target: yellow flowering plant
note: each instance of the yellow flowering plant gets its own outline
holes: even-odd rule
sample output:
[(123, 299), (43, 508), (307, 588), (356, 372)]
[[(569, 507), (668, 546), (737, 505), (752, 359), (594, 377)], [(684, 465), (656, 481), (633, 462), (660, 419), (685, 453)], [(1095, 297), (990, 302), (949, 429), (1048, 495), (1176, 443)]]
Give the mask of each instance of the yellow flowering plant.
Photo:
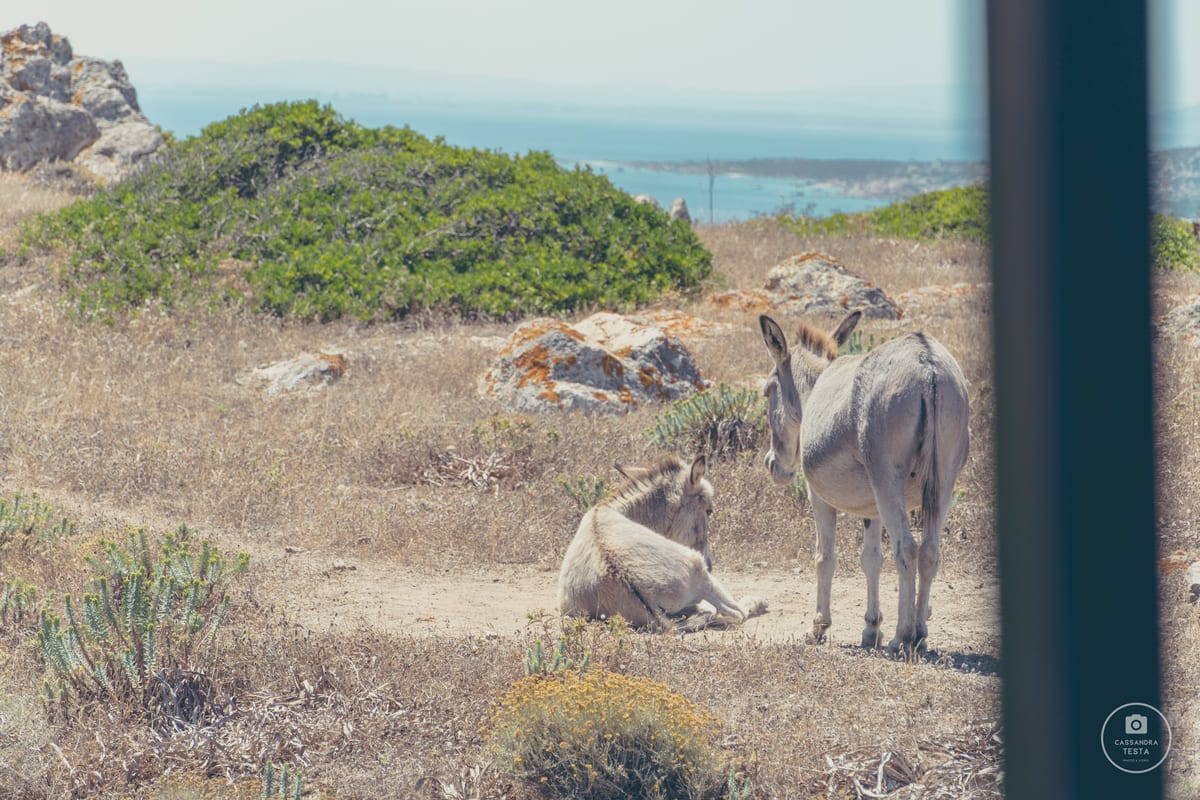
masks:
[(714, 743), (718, 722), (710, 713), (658, 682), (602, 670), (530, 676), (517, 681), (495, 704), (488, 727), (489, 742), (498, 771), (534, 786), (547, 796), (582, 798), (720, 798), (727, 769), (726, 761)]

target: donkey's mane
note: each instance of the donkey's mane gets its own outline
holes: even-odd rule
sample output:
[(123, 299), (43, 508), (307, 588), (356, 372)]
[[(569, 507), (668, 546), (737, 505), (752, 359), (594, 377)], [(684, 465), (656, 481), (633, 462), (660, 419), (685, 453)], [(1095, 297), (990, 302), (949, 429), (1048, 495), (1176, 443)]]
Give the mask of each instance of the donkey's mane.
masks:
[(798, 344), (817, 355), (832, 361), (837, 357), (839, 348), (833, 338), (827, 333), (806, 323), (800, 323), (796, 337)]
[(644, 475), (639, 474), (627, 480), (618, 487), (608, 503), (623, 511), (643, 500), (657, 488), (670, 481), (675, 480), (687, 467), (678, 456), (669, 455), (661, 458), (649, 468)]

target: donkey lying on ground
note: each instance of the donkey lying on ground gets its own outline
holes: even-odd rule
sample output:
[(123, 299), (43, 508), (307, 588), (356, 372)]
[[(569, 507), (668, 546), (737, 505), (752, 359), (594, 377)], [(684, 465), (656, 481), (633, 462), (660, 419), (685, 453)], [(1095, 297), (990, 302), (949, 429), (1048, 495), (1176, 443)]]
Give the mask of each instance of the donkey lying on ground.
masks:
[[(835, 565), (835, 522), (838, 509), (863, 519), (865, 526), (861, 564), (867, 579), (867, 608), (862, 643), (865, 648), (880, 644), (879, 578), (882, 564), (881, 539), (883, 527), (890, 531), (899, 583), (897, 632), (888, 649), (923, 650), (926, 643), (930, 588), (939, 565), (939, 536), (950, 507), (955, 479), (966, 461), (969, 443), (967, 391), (959, 365), (940, 343), (919, 332), (888, 341), (866, 355), (837, 356), (862, 314), (856, 310), (830, 335), (803, 323), (798, 332), (796, 349), (791, 351), (779, 325), (768, 316), (760, 316), (761, 334), (776, 365), (766, 383), (772, 443), (765, 462), (777, 482), (790, 482), (798, 468), (803, 470), (817, 527), (817, 603), (813, 637), (821, 641), (831, 623), (830, 594)], [(909, 526), (908, 510), (918, 508), (924, 535), (919, 550)]]
[[(689, 466), (676, 457), (668, 457), (648, 468), (617, 468), (628, 479), (612, 498), (593, 507), (584, 516), (564, 558), (559, 577), (559, 608), (563, 615), (595, 618), (620, 614), (633, 626), (663, 630), (676, 625), (688, 630), (739, 622), (766, 611), (766, 603), (750, 596), (737, 603), (710, 574), (711, 560), (708, 537), (708, 518), (712, 511), (712, 486), (705, 477), (706, 461), (702, 455)], [(714, 611), (703, 610), (697, 605), (704, 600)]]

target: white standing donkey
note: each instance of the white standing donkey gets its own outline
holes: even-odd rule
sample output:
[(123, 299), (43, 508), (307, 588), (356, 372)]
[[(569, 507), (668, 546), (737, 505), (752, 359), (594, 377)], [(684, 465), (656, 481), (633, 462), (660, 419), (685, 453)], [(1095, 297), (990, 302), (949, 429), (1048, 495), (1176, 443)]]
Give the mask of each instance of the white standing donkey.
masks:
[[(775, 364), (766, 384), (772, 443), (765, 462), (776, 482), (789, 482), (802, 469), (816, 522), (818, 595), (812, 633), (819, 642), (831, 624), (830, 597), (835, 564), (835, 521), (839, 510), (863, 519), (865, 526), (861, 564), (867, 580), (867, 606), (862, 641), (864, 648), (880, 645), (879, 578), (883, 560), (881, 538), (884, 527), (890, 532), (899, 584), (898, 620), (890, 651), (924, 651), (926, 644), (930, 589), (940, 561), (940, 533), (951, 505), (954, 483), (967, 458), (969, 444), (967, 384), (956, 361), (940, 343), (920, 332), (889, 340), (865, 355), (837, 355), (862, 316), (855, 310), (830, 334), (802, 323), (792, 350), (778, 324), (766, 315), (759, 317), (763, 338)], [(923, 535), (919, 548), (910, 529), (908, 511), (918, 509)]]

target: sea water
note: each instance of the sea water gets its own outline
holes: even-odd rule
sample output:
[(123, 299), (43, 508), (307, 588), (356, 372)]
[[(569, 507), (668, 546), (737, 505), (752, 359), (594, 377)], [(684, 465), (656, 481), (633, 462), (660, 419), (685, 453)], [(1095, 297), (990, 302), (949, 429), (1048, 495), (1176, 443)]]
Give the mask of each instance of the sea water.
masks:
[[(684, 198), (695, 221), (726, 222), (782, 212), (825, 216), (836, 211), (853, 212), (885, 204), (897, 198), (845, 196), (808, 180), (717, 172), (711, 181), (706, 171), (688, 172), (663, 166), (683, 162), (730, 161), (760, 158), (872, 159), (912, 161), (976, 160), (982, 157), (982, 132), (967, 126), (936, 125), (910, 120), (896, 122), (877, 117), (835, 118), (792, 110), (785, 112), (732, 112), (647, 108), (599, 108), (400, 100), (383, 95), (317, 93), (315, 98), (334, 107), (340, 114), (368, 126), (410, 126), (423, 135), (443, 138), (449, 144), (516, 154), (547, 150), (562, 166), (592, 169), (632, 195), (646, 194), (666, 209), (675, 198)], [(139, 101), (148, 118), (181, 138), (199, 133), (203, 126), (258, 103), (300, 99), (286, 93), (241, 89), (169, 87), (148, 83), (139, 90)]]

